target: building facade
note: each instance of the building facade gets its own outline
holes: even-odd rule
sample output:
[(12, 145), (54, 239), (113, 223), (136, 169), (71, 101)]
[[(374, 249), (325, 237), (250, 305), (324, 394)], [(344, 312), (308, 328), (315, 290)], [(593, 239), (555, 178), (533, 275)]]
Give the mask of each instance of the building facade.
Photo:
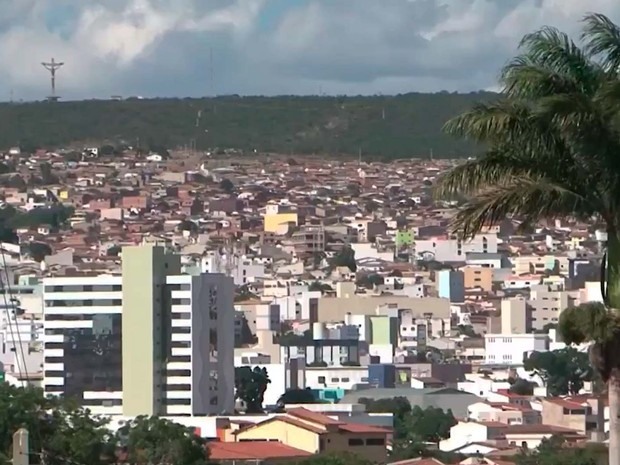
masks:
[[(44, 279), (44, 389), (47, 394), (60, 395), (74, 399), (97, 414), (134, 416), (139, 415), (193, 416), (233, 411), (234, 405), (234, 342), (233, 279), (220, 274), (180, 275), (180, 257), (157, 246), (124, 247), (122, 275), (82, 276)], [(228, 339), (217, 335), (230, 334)]]

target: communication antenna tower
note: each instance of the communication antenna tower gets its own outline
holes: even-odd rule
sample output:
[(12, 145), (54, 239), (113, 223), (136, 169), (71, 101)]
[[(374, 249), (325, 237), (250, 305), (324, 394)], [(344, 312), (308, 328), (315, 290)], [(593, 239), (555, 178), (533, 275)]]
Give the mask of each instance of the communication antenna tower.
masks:
[(52, 101), (56, 101), (60, 98), (56, 94), (56, 90), (55, 86), (56, 80), (56, 71), (64, 65), (64, 62), (56, 62), (53, 57), (50, 62), (41, 62), (42, 66), (50, 72), (51, 78), (51, 93), (47, 100)]

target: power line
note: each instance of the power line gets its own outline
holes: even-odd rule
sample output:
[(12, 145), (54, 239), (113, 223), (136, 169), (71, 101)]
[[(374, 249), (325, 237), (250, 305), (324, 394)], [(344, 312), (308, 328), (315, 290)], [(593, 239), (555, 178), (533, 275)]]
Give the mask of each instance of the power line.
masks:
[[(9, 295), (9, 300), (13, 307), (15, 314), (15, 321), (17, 333), (17, 339), (22, 360), (24, 373), (20, 367), (19, 360), (17, 364), (18, 374), (22, 380), (26, 380), (26, 387), (30, 386), (27, 368), (23, 345), (20, 332), (17, 323), (17, 307), (15, 304), (16, 300), (12, 291), (10, 281), (4, 246), (0, 244), (0, 253), (2, 260), (2, 268), (5, 274), (6, 282), (0, 277), (0, 281), (2, 293), (5, 305), (5, 311), (7, 315), (11, 336), (13, 339), (13, 347), (15, 348), (17, 357), (18, 350), (15, 346), (15, 340), (10, 319), (9, 307), (7, 301), (7, 290)], [(40, 428), (40, 419), (37, 419), (34, 423), (33, 439), (38, 439), (40, 448), (43, 446), (43, 439)]]
[[(28, 384), (27, 378), (28, 374), (21, 336), (17, 320), (17, 307), (15, 304), (15, 299), (11, 289), (10, 280), (4, 247), (0, 245), (0, 252), (2, 259), (2, 266), (6, 280), (1, 280), (2, 284), (2, 294), (4, 302), (5, 311), (13, 343), (17, 357), (21, 352), (21, 363), (23, 363), (23, 369), (25, 373), (21, 371), (19, 357), (17, 365), (18, 373), (22, 380), (26, 379), (26, 384)], [(11, 315), (9, 311), (9, 302), (10, 302), (14, 312), (14, 317), (17, 336), (17, 341), (19, 345), (19, 354), (17, 349), (15, 346), (15, 337), (11, 320)], [(9, 299), (7, 303), (7, 290)]]

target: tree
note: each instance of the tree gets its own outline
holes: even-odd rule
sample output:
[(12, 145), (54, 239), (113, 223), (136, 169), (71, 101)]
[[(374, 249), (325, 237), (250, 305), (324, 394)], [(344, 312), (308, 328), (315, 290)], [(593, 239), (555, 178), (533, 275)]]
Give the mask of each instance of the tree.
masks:
[(298, 465), (373, 465), (373, 462), (350, 452), (341, 452), (335, 453), (317, 454), (297, 462)]
[(224, 178), (220, 183), (220, 189), (229, 194), (232, 194), (234, 191), (234, 185), (230, 179)]
[(423, 409), (418, 406), (412, 407), (407, 398), (403, 397), (376, 399), (361, 398), (357, 401), (366, 406), (366, 410), (371, 413), (392, 413), (394, 417), (394, 426), (395, 438), (412, 442), (437, 442), (442, 439), (449, 437), (450, 428), (457, 423), (451, 410), (445, 411), (439, 408), (429, 407)]
[(381, 275), (375, 274), (363, 274), (358, 277), (356, 281), (356, 285), (360, 287), (364, 287), (368, 289), (372, 289), (376, 286), (383, 285), (384, 283), (384, 279)]
[(48, 244), (39, 242), (32, 242), (28, 244), (28, 252), (32, 259), (39, 263), (43, 261), (46, 256), (52, 255), (52, 249)]
[(366, 411), (370, 413), (392, 413), (394, 418), (394, 431), (396, 439), (407, 437), (407, 432), (405, 424), (406, 418), (411, 414), (412, 408), (409, 400), (405, 397), (395, 397), (393, 398), (372, 399), (368, 398), (359, 398), (358, 402), (366, 406)]
[(235, 378), (236, 398), (242, 400), (245, 406), (246, 413), (250, 414), (263, 413), (263, 405), (264, 394), (270, 381), (266, 368), (255, 367), (254, 369), (248, 366), (244, 366), (235, 368)]
[(602, 444), (593, 443), (580, 447), (570, 447), (562, 436), (555, 435), (548, 438), (543, 439), (538, 447), (534, 450), (522, 450), (520, 454), (515, 457), (515, 461), (516, 465), (597, 465), (603, 463), (602, 457), (606, 452), (606, 447)]
[(287, 404), (309, 404), (320, 403), (313, 392), (309, 387), (305, 389), (289, 389), (279, 398), (278, 403), (286, 405)]
[(355, 257), (355, 251), (348, 245), (340, 250), (331, 260), (330, 265), (332, 268), (339, 267), (348, 267), (352, 272), (356, 272), (357, 268)]
[(56, 184), (58, 181), (58, 177), (53, 174), (51, 166), (48, 162), (44, 162), (39, 165), (40, 170), (41, 178), (43, 184), (45, 185), (52, 184)]
[(463, 335), (472, 338), (479, 337), (479, 336), (471, 325), (459, 325), (458, 324), (457, 329), (460, 335)]
[(525, 396), (529, 396), (533, 395), (536, 384), (524, 379), (519, 378), (512, 384), (509, 390), (512, 393), (519, 395)]
[(140, 416), (126, 422), (117, 432), (117, 442), (125, 447), (128, 455), (127, 462), (132, 463), (166, 464), (177, 465), (200, 465), (208, 463), (206, 441), (198, 435), (190, 428), (159, 417), (152, 417)]
[(106, 145), (103, 145), (99, 148), (98, 153), (101, 156), (111, 156), (115, 154), (116, 150), (114, 146), (109, 144), (104, 144)]
[(60, 399), (44, 397), (42, 390), (35, 388), (18, 388), (5, 383), (0, 383), (0, 446), (0, 457), (11, 457), (12, 433), (23, 427), (29, 431), (30, 450), (42, 452), (43, 457), (32, 454), (31, 463), (45, 463), (49, 465), (58, 465), (70, 462), (74, 463), (103, 464), (111, 458), (114, 451), (114, 443), (105, 419), (92, 416), (86, 411)]
[[(595, 314), (608, 326), (588, 332), (574, 324), (565, 323), (574, 330), (563, 339), (568, 343), (592, 340), (595, 366), (609, 386), (610, 426), (609, 465), (620, 465), (620, 326), (617, 313), (620, 308), (620, 206), (617, 201), (620, 191), (620, 165), (616, 162), (620, 144), (618, 120), (619, 110), (620, 28), (603, 15), (589, 14), (584, 20), (581, 49), (565, 34), (548, 26), (524, 37), (520, 45), (521, 54), (504, 67), (501, 77), (503, 98), (491, 103), (482, 103), (448, 122), (444, 128), (450, 134), (464, 136), (485, 145), (485, 153), (453, 169), (440, 180), (437, 193), (444, 196), (462, 194), (469, 198), (454, 219), (453, 228), (465, 238), (470, 238), (488, 225), (495, 224), (507, 217), (518, 218), (526, 228), (545, 218), (575, 218), (590, 221), (594, 218), (605, 223), (608, 236), (605, 302), (609, 308)], [(573, 310), (562, 318), (582, 318)]]
[(582, 389), (585, 381), (592, 381), (594, 373), (589, 361), (587, 353), (581, 352), (573, 348), (570, 347), (559, 350), (542, 352), (532, 352), (529, 356), (524, 359), (524, 368), (529, 371), (533, 371), (536, 374), (541, 377), (547, 389), (547, 394), (551, 396), (557, 396), (570, 394), (575, 395)]
[(329, 284), (323, 283), (319, 281), (314, 281), (309, 285), (308, 290), (312, 292), (317, 291), (319, 291), (323, 293), (325, 292), (332, 291), (333, 289)]

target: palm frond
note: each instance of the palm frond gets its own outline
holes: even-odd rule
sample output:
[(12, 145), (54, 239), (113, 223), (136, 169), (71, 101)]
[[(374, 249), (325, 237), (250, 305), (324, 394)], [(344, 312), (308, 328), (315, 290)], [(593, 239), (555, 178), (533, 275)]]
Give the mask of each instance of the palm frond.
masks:
[(486, 186), (501, 185), (518, 176), (528, 175), (530, 168), (526, 159), (502, 149), (492, 149), (485, 153), (482, 157), (468, 161), (453, 168), (441, 176), (436, 184), (433, 195), (438, 199), (452, 198), (458, 195), (473, 195)]
[(545, 120), (553, 121), (554, 126), (561, 132), (571, 131), (586, 124), (591, 123), (597, 119), (597, 115), (590, 99), (582, 93), (572, 93), (570, 94), (558, 94), (545, 97), (538, 99), (534, 108), (532, 114)]
[(620, 70), (620, 27), (614, 23), (606, 15), (590, 13), (583, 18), (584, 25), (581, 38), (585, 44), (585, 49), (587, 53), (598, 58), (603, 68), (607, 71), (617, 75)]
[(466, 238), (470, 238), (481, 231), (484, 227), (496, 224), (507, 217), (516, 217), (522, 220), (524, 225), (529, 225), (543, 218), (551, 218), (575, 216), (581, 218), (589, 218), (597, 211), (586, 198), (562, 186), (551, 183), (546, 179), (535, 176), (523, 176), (505, 180), (502, 184), (491, 186), (476, 195), (459, 210), (452, 223), (452, 230), (461, 234)]
[(474, 106), (468, 111), (448, 121), (443, 128), (444, 132), (456, 136), (472, 139), (481, 142), (489, 142), (505, 138), (507, 134), (516, 134), (523, 133), (526, 129), (523, 123), (529, 115), (530, 109), (524, 104), (511, 100), (505, 99), (490, 103), (480, 103)]
[(600, 79), (600, 70), (568, 35), (553, 27), (545, 27), (533, 33), (524, 36), (519, 47), (523, 50), (523, 54), (530, 62), (551, 70), (558, 74), (570, 77), (576, 82), (581, 84), (584, 92), (589, 93), (593, 92), (596, 88)]
[(504, 67), (500, 79), (503, 85), (503, 92), (506, 96), (522, 99), (533, 99), (556, 94), (571, 94), (583, 91), (582, 83), (575, 80), (573, 76), (557, 72), (556, 70), (536, 63), (526, 55), (522, 55), (515, 58)]

